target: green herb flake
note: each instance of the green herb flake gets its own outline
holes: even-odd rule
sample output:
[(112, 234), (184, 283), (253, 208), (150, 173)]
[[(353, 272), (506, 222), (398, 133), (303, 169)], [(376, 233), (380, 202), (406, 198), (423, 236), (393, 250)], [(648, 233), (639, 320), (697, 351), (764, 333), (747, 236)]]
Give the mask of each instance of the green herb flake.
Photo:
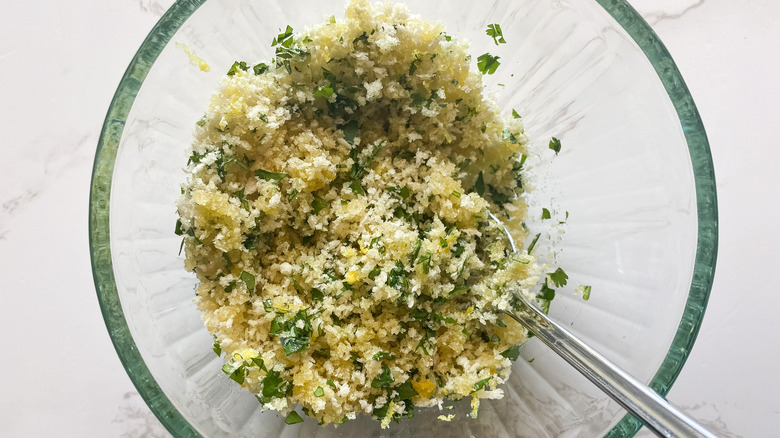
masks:
[(486, 53), (478, 57), (478, 61), (477, 65), (479, 70), (482, 74), (494, 74), (501, 63), (497, 60), (501, 57), (489, 55), (491, 54)]
[(556, 287), (561, 287), (567, 285), (568, 275), (559, 267), (552, 273), (548, 273), (550, 279)]
[(530, 254), (533, 250), (535, 246), (541, 235), (541, 233), (537, 233), (526, 251)]
[(484, 180), (483, 173), (481, 170), (480, 172), (475, 183), (474, 188), (477, 194), (480, 196), (484, 195), (485, 191), (485, 185)]
[(407, 381), (395, 388), (394, 388), (398, 393), (398, 398), (401, 400), (409, 400), (413, 397), (419, 395), (412, 385), (410, 380)]
[(266, 64), (264, 63), (260, 63), (253, 66), (253, 71), (255, 75), (260, 75), (266, 72), (269, 68), (270, 67)]
[(229, 376), (229, 378), (240, 384), (243, 384), (248, 371), (245, 366), (243, 362), (238, 362), (232, 360), (222, 366), (222, 371)]
[(519, 114), (515, 109), (512, 109), (512, 117), (515, 119), (520, 119), (522, 118)]
[(424, 321), (428, 319), (429, 317), (429, 313), (427, 310), (418, 307), (418, 308), (413, 309), (409, 314), (411, 318), (415, 320)]
[(252, 357), (252, 362), (259, 368), (266, 372), (268, 371), (264, 364), (264, 362), (262, 358), (260, 357), (254, 357), (253, 359)]
[(405, 186), (403, 187), (391, 186), (386, 188), (387, 191), (393, 195), (396, 196), (404, 201), (410, 197), (410, 192), (409, 188)]
[(272, 321), (270, 335), (278, 337), (285, 353), (288, 356), (294, 353), (304, 350), (309, 347), (309, 337), (312, 332), (312, 327), (306, 312), (304, 309), (300, 310), (291, 318), (285, 319), (282, 315), (278, 316)]
[(519, 357), (520, 351), (520, 347), (519, 345), (515, 345), (501, 353), (502, 356), (511, 360), (514, 361)]
[(329, 378), (326, 382), (327, 385), (332, 387), (335, 388), (336, 388), (336, 387), (335, 383), (331, 380)]
[(419, 257), (417, 260), (416, 264), (421, 265), (422, 265), (422, 269), (424, 274), (428, 274), (431, 266), (432, 264), (432, 253), (428, 251), (424, 255)]
[(461, 193), (457, 191), (453, 191), (452, 194), (452, 196), (456, 196), (454, 197), (459, 198), (461, 197)]
[(315, 398), (316, 397), (320, 397), (324, 396), (324, 389), (320, 386), (318, 386), (314, 393)]
[(502, 139), (507, 140), (509, 140), (511, 144), (517, 144), (519, 143), (518, 138), (517, 140), (518, 135), (513, 133), (507, 128), (502, 131)]
[(270, 181), (277, 183), (288, 176), (286, 173), (276, 173), (261, 169), (256, 169), (258, 170), (253, 171), (258, 178)]
[(344, 135), (344, 139), (351, 145), (354, 145), (354, 141), (359, 135), (359, 130), (358, 121), (353, 120), (340, 127)]
[(396, 356), (388, 352), (383, 351), (379, 351), (373, 356), (373, 360), (377, 361), (381, 361), (382, 359), (395, 360)]
[(270, 299), (266, 299), (263, 303), (264, 311), (268, 313), (274, 312), (275, 310), (273, 303), (274, 302)]
[(328, 201), (313, 193), (314, 199), (311, 204), (311, 207), (314, 214), (317, 214), (324, 209), (329, 205)]
[(556, 155), (561, 151), (561, 144), (560, 140), (555, 137), (552, 137), (549, 143), (549, 149), (553, 150), (554, 151)]
[(299, 192), (297, 189), (293, 188), (290, 192), (288, 196), (288, 202), (292, 201), (299, 193)]
[(218, 339), (216, 335), (214, 337), (213, 346), (213, 350), (214, 352), (218, 357), (221, 356), (222, 351), (220, 341), (219, 343)]
[(255, 288), (255, 276), (252, 274), (248, 272), (244, 271), (243, 270), (240, 276), (240, 280), (244, 282), (246, 286), (251, 295), (254, 292)]
[(380, 388), (389, 386), (394, 380), (391, 370), (387, 366), (383, 364), (382, 368), (382, 372), (373, 379), (371, 383), (371, 388)]
[(332, 88), (328, 87), (321, 87), (314, 92), (314, 97), (317, 98), (317, 97), (321, 98), (328, 99), (334, 94), (334, 90)]
[(497, 45), (501, 44), (505, 44), (506, 42), (503, 36), (502, 30), (499, 24), (489, 24), (487, 27), (486, 34), (493, 38), (495, 44)]
[(551, 218), (551, 214), (549, 210), (547, 208), (543, 208), (541, 218), (542, 220), (549, 219)]
[(291, 411), (287, 416), (285, 419), (285, 424), (290, 425), (297, 424), (303, 422), (303, 420), (301, 416), (295, 411)]
[(490, 377), (487, 378), (479, 381), (474, 384), (474, 392), (478, 391), (486, 387), (492, 378)]
[(449, 324), (453, 324), (457, 322), (454, 318), (448, 317), (435, 313), (433, 313), (432, 316), (435, 321), (442, 321)]
[(359, 181), (355, 180), (353, 180), (349, 185), (349, 186), (353, 193), (357, 195), (361, 195), (365, 196), (366, 195), (365, 191)]
[(591, 292), (591, 286), (584, 286), (583, 291), (582, 299), (586, 301), (589, 300)]
[(288, 389), (291, 390), (292, 385), (281, 377), (279, 371), (269, 370), (262, 382), (263, 386), (261, 393), (263, 397), (259, 397), (260, 401), (264, 403), (268, 403), (274, 398), (281, 398), (287, 396)]
[(324, 300), (324, 294), (320, 289), (316, 288), (312, 288), (311, 293), (312, 297), (312, 301), (319, 302)]
[(246, 63), (247, 62), (241, 61), (235, 61), (227, 73), (228, 76), (232, 76), (236, 74), (239, 70), (247, 71), (249, 68)]
[(413, 75), (421, 64), (422, 60), (418, 58), (415, 58), (412, 62), (409, 69), (409, 76)]
[(454, 289), (450, 292), (449, 297), (452, 297), (464, 294), (470, 289), (467, 285), (459, 285), (454, 287)]

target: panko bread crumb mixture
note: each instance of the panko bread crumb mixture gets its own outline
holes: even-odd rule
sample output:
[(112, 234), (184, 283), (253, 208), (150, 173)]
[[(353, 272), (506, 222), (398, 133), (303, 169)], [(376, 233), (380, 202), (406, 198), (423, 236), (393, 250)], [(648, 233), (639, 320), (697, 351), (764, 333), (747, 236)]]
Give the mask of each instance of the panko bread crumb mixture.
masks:
[(474, 415), (480, 398), (499, 398), (527, 331), (499, 311), (518, 307), (517, 293), (537, 299), (531, 291), (543, 274), (534, 257), (524, 250), (514, 255), (501, 233), (489, 224), (487, 212), (492, 211), (512, 226), (521, 222), (525, 212), (520, 196), (526, 137), (519, 117), (504, 119), (483, 89), (482, 74), (470, 67), (469, 45), (448, 35), (440, 23), (422, 21), (401, 6), (354, 0), (347, 5), (345, 20), (332, 19), (297, 34), (289, 26), (272, 41), (276, 56), (268, 63), (236, 62), (225, 76), (197, 127), (178, 210), (177, 232), (184, 236), (185, 264), (199, 279), (195, 300), (208, 330), (214, 335), (216, 354), (225, 353), (224, 373), (256, 395), (264, 408), (289, 413), (288, 424), (300, 421), (296, 406), (323, 424), (344, 422), (362, 413), (375, 417), (385, 428), (389, 422), (411, 416), (415, 407), (442, 406), (445, 401), (473, 397)]

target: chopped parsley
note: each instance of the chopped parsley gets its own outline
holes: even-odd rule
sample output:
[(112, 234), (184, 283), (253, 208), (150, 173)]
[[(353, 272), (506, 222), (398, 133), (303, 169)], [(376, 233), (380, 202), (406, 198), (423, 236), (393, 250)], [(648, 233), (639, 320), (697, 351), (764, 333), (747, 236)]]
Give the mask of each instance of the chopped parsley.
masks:
[(533, 250), (538, 240), (541, 235), (541, 233), (537, 233), (526, 251), (530, 254)]
[(474, 392), (478, 391), (486, 387), (489, 383), (492, 377), (488, 377), (479, 381), (474, 384)]
[(481, 170), (476, 180), (474, 187), (474, 189), (478, 195), (482, 196), (484, 194), (485, 190), (485, 185), (484, 180), (483, 173)]
[(272, 47), (275, 47), (275, 60), (277, 67), (284, 66), (285, 70), (290, 74), (292, 73), (292, 66), (291, 62), (293, 59), (311, 55), (305, 48), (303, 48), (297, 45), (293, 37), (293, 28), (287, 24), (285, 31), (277, 35), (272, 42)]
[(542, 220), (549, 219), (551, 218), (551, 214), (549, 210), (547, 208), (543, 208), (541, 218)]
[(582, 297), (585, 301), (589, 300), (591, 292), (591, 286), (584, 286), (583, 289), (583, 293)]
[(373, 379), (371, 383), (371, 388), (380, 388), (389, 386), (394, 380), (391, 370), (387, 366), (383, 364), (382, 368), (382, 372)]
[(413, 309), (409, 314), (412, 319), (420, 321), (424, 321), (428, 319), (429, 317), (429, 313), (427, 310), (418, 307), (418, 308)]
[(324, 389), (320, 386), (318, 386), (314, 393), (315, 397), (320, 397), (324, 396)]
[(258, 397), (262, 403), (268, 403), (274, 398), (281, 398), (292, 392), (293, 385), (281, 377), (280, 372), (272, 369), (268, 371), (262, 382), (263, 386), (261, 393), (263, 395)]
[(309, 345), (309, 337), (312, 332), (312, 327), (306, 310), (301, 309), (291, 318), (287, 319), (282, 315), (277, 316), (271, 323), (270, 335), (278, 337), (286, 355), (289, 355), (306, 349)]
[(391, 186), (386, 188), (386, 190), (393, 195), (405, 201), (410, 197), (410, 191), (408, 187), (403, 187)]
[(554, 151), (556, 155), (561, 151), (561, 144), (560, 140), (555, 137), (552, 137), (549, 143), (549, 149), (553, 150)]
[(316, 98), (317, 97), (321, 98), (328, 99), (334, 94), (334, 92), (333, 88), (327, 87), (321, 87), (314, 92), (314, 97)]
[(344, 139), (351, 145), (354, 145), (354, 141), (359, 135), (359, 130), (358, 121), (352, 120), (344, 125), (339, 127), (342, 131), (344, 135)]
[(255, 287), (255, 276), (252, 274), (248, 272), (244, 271), (243, 270), (240, 276), (240, 280), (245, 283), (246, 286), (248, 291), (249, 291), (250, 295), (254, 293)]
[(567, 285), (568, 275), (559, 267), (552, 273), (548, 273), (549, 278), (556, 287), (561, 287)]
[(459, 285), (454, 287), (454, 289), (450, 292), (449, 297), (452, 297), (464, 294), (470, 289), (467, 285)]
[(287, 416), (285, 419), (285, 424), (290, 425), (297, 424), (303, 422), (303, 420), (301, 416), (295, 411), (291, 411)]
[(432, 266), (432, 253), (430, 252), (426, 252), (426, 253), (418, 258), (416, 264), (421, 266), (424, 274), (428, 274), (431, 266)]
[(318, 213), (329, 205), (329, 202), (316, 194), (313, 194), (314, 198), (314, 199), (311, 204), (311, 207), (314, 214), (318, 214)]
[(221, 356), (222, 351), (220, 341), (219, 343), (218, 339), (216, 335), (214, 335), (213, 348), (212, 348), (214, 352), (218, 357)]
[(548, 284), (546, 279), (537, 297), (541, 300), (541, 309), (543, 313), (548, 314), (550, 306), (550, 302), (555, 298), (555, 289), (549, 288)]
[(277, 183), (288, 176), (286, 173), (276, 173), (261, 169), (256, 169), (258, 170), (253, 171), (258, 178), (270, 181)]
[(486, 34), (493, 38), (495, 44), (497, 45), (506, 43), (506, 42), (503, 36), (502, 30), (499, 24), (489, 24), (487, 27)]
[(519, 345), (515, 345), (501, 353), (502, 356), (514, 361), (519, 357), (520, 351), (520, 347)]
[(231, 360), (223, 365), (222, 371), (229, 376), (229, 378), (235, 381), (242, 385), (248, 372), (246, 365), (243, 361), (239, 361)]
[(395, 360), (396, 356), (390, 353), (383, 351), (381, 351), (376, 353), (372, 358), (376, 361), (381, 361), (382, 359)]
[(507, 140), (512, 144), (517, 144), (519, 143), (518, 138), (519, 134), (512, 133), (508, 128), (503, 130), (502, 135), (502, 139)]
[(358, 180), (354, 180), (350, 182), (349, 186), (353, 193), (357, 195), (361, 195), (365, 196), (367, 194)]
[(515, 109), (512, 109), (512, 117), (515, 119), (520, 119), (522, 118)]
[(232, 76), (236, 74), (239, 70), (247, 71), (249, 68), (246, 63), (247, 62), (241, 61), (237, 61), (233, 63), (231, 67), (227, 73), (228, 76)]
[(260, 75), (266, 72), (269, 68), (270, 67), (266, 64), (264, 63), (260, 63), (253, 66), (253, 71), (255, 75)]
[(413, 397), (418, 395), (417, 391), (413, 387), (410, 380), (408, 380), (397, 387), (393, 388), (398, 392), (398, 398), (401, 400), (409, 400)]
[(478, 61), (477, 65), (479, 70), (482, 74), (494, 74), (501, 63), (498, 61), (499, 57), (488, 54), (490, 53), (486, 53), (478, 57)]

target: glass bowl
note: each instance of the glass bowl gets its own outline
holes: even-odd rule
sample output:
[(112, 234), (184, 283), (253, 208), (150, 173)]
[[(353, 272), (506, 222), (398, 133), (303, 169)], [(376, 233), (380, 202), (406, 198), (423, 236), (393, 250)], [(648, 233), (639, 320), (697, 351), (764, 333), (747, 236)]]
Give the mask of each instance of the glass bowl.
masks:
[[(564, 149), (550, 160), (542, 152), (533, 169), (541, 176), (533, 195), (531, 215), (546, 198), (557, 214), (569, 213), (557, 258), (574, 282), (593, 286), (589, 302), (572, 293), (559, 293), (549, 313), (663, 396), (668, 392), (690, 352), (701, 323), (713, 277), (717, 243), (717, 207), (711, 157), (702, 122), (676, 66), (661, 42), (639, 15), (623, 0), (496, 0), (490, 3), (453, 0), (410, 3), (411, 12), (445, 23), (449, 34), (471, 39), (474, 57), (486, 51), (502, 56), (499, 70), (485, 79), (501, 108), (522, 113), (534, 150), (545, 151), (551, 136), (560, 138)], [(132, 381), (155, 414), (174, 436), (492, 436), (632, 436), (641, 425), (533, 338), (523, 346), (502, 400), (483, 401), (478, 419), (467, 418), (461, 405), (453, 422), (436, 421), (437, 409), (422, 410), (415, 418), (384, 430), (367, 418), (323, 428), (310, 419), (299, 425), (285, 426), (281, 414), (261, 411), (258, 401), (225, 376), (193, 302), (195, 277), (185, 271), (178, 251), (181, 238), (174, 235), (175, 207), (194, 124), (201, 117), (219, 80), (235, 60), (257, 61), (271, 58), (270, 39), (288, 23), (296, 29), (323, 21), (325, 16), (343, 14), (343, 0), (305, 1), (180, 0), (164, 15), (141, 46), (122, 79), (105, 120), (94, 163), (90, 203), (90, 238), (93, 274), (104, 317), (116, 349)], [(209, 74), (193, 67), (178, 42), (184, 44), (211, 65)], [(507, 44), (497, 48), (484, 31), (489, 23), (501, 24)]]

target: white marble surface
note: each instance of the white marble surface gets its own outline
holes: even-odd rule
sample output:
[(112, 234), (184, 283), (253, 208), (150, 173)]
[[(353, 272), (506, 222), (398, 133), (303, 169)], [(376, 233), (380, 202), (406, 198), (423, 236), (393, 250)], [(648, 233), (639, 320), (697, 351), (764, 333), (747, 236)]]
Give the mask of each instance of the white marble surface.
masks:
[[(3, 298), (0, 314), (2, 357), (0, 364), (0, 428), (2, 436), (125, 437), (169, 437), (152, 415), (128, 379), (114, 351), (101, 317), (90, 273), (87, 233), (87, 203), (92, 160), (102, 121), (118, 81), (139, 44), (172, 0), (4, 1), (0, 22), (0, 115), (4, 136), (0, 166), (0, 278)], [(780, 421), (780, 352), (774, 339), (780, 328), (780, 294), (776, 287), (780, 228), (773, 225), (779, 213), (780, 176), (777, 171), (780, 154), (774, 133), (780, 116), (780, 3), (773, 0), (632, 0), (632, 4), (641, 12), (666, 44), (680, 68), (703, 117), (712, 147), (720, 201), (720, 250), (715, 284), (699, 339), (688, 362), (668, 398), (722, 437), (773, 436)]]

